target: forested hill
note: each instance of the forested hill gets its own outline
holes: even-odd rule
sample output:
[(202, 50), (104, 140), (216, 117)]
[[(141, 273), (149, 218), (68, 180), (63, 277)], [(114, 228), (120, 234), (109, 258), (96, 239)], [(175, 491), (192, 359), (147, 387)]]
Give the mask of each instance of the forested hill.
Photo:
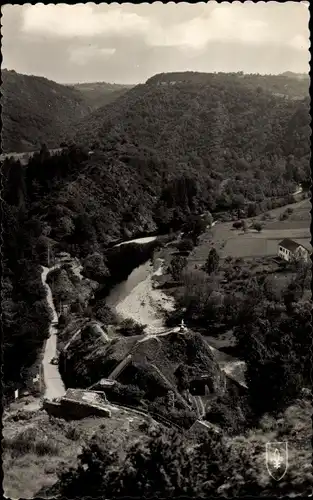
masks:
[[(275, 207), (279, 197), (287, 197), (299, 182), (310, 184), (309, 100), (297, 101), (281, 99), (263, 91), (248, 89), (237, 80), (222, 77), (208, 84), (186, 83), (167, 86), (148, 84), (136, 86), (114, 102), (86, 117), (77, 127), (77, 142), (52, 155), (44, 147), (24, 165), (13, 159), (4, 160), (3, 168), (3, 250), (4, 300), (5, 387), (14, 389), (21, 376), (19, 370), (27, 362), (33, 361), (47, 334), (48, 311), (44, 304), (44, 292), (40, 278), (40, 263), (47, 265), (48, 248), (53, 245), (87, 262), (104, 254), (112, 240), (134, 237), (141, 233), (166, 232), (183, 228), (194, 234), (198, 232), (200, 218), (192, 216), (208, 210), (214, 213), (244, 210), (250, 217)], [(41, 119), (47, 114), (45, 98), (38, 99), (42, 106)], [(94, 155), (78, 145), (93, 147)], [(43, 142), (37, 127), (34, 137)], [(15, 123), (27, 131), (25, 121)], [(65, 112), (60, 107), (60, 117)]]
[(2, 74), (2, 122), (3, 126), (2, 133), (2, 149), (6, 152), (18, 152), (31, 151), (38, 148), (43, 143), (52, 148), (57, 147), (71, 131), (72, 123), (84, 117), (90, 112), (90, 108), (83, 95), (77, 90), (57, 83), (42, 77), (25, 75), (3, 69)]
[(310, 82), (309, 75), (305, 74), (298, 74), (291, 72), (286, 72), (281, 74), (275, 75), (245, 74), (243, 72), (231, 73), (214, 73), (186, 72), (174, 72), (172, 73), (165, 73), (157, 74), (147, 80), (147, 83), (156, 85), (175, 84), (182, 82), (190, 82), (204, 85), (221, 79), (235, 81), (240, 81), (241, 85), (251, 88), (257, 89), (259, 91), (263, 90), (271, 93), (275, 95), (292, 99), (300, 99), (309, 96), (309, 90)]
[(111, 83), (101, 82), (94, 82), (92, 83), (81, 83), (73, 84), (71, 87), (81, 92), (84, 97), (86, 101), (92, 109), (97, 109), (102, 106), (106, 105), (114, 101), (124, 94), (131, 88), (135, 85), (127, 85)]
[(287, 163), (292, 164), (294, 170), (305, 170), (309, 177), (309, 98), (296, 101), (279, 98), (259, 88), (249, 88), (235, 75), (208, 75), (206, 83), (188, 81), (171, 85), (155, 85), (152, 78), (147, 84), (137, 86), (113, 103), (96, 111), (78, 125), (76, 137), (76, 141), (90, 146), (93, 144), (100, 149), (107, 149), (107, 145), (116, 150), (116, 156), (124, 162), (126, 144), (132, 144), (128, 156), (142, 156), (138, 149), (146, 148), (153, 152), (159, 160), (168, 162), (168, 177), (185, 168), (200, 175), (231, 177), (241, 173), (247, 179), (256, 174), (276, 183), (285, 172)]

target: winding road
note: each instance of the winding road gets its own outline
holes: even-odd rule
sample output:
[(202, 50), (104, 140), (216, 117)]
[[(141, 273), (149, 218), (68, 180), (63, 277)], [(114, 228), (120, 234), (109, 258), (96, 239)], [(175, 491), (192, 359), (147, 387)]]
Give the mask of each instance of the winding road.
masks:
[(50, 400), (61, 397), (65, 394), (65, 388), (58, 369), (58, 366), (51, 364), (51, 360), (56, 357), (57, 349), (57, 327), (55, 326), (58, 321), (58, 318), (53, 301), (52, 292), (46, 281), (48, 273), (59, 266), (57, 265), (50, 268), (43, 267), (43, 269), (41, 276), (43, 284), (47, 291), (47, 301), (52, 313), (52, 318), (49, 329), (49, 336), (46, 342), (45, 347), (44, 355), (42, 363), (44, 383), (45, 387), (44, 398)]

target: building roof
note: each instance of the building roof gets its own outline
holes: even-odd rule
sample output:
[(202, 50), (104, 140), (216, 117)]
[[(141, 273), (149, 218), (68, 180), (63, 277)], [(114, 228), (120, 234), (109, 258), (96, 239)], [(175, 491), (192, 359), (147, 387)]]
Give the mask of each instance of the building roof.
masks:
[(280, 243), (279, 241), (279, 246), (280, 246), (292, 252), (294, 252), (300, 247), (306, 248), (304, 246), (299, 243), (296, 242), (290, 239), (283, 239)]

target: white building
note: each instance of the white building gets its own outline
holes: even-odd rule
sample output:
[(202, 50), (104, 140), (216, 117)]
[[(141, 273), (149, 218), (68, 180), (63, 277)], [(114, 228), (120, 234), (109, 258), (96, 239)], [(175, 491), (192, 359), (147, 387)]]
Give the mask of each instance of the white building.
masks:
[(287, 261), (289, 261), (293, 258), (297, 260), (302, 259), (306, 261), (309, 259), (310, 254), (309, 250), (302, 245), (290, 239), (283, 239), (278, 245), (278, 256)]

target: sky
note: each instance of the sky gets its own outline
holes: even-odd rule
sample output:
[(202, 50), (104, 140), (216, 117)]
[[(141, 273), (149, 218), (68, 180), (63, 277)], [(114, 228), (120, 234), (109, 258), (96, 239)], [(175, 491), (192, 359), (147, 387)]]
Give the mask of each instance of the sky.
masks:
[(176, 71), (194, 71), (211, 72), (215, 71), (276, 74), (286, 71), (305, 73), (309, 71), (309, 2), (236, 2), (232, 3), (211, 1), (207, 3), (188, 4), (184, 2), (164, 4), (160, 2), (133, 5), (129, 3), (96, 5), (92, 3), (71, 5), (62, 4), (6, 5), (2, 6), (2, 68), (12, 69), (20, 73), (38, 75), (63, 83), (90, 82), (101, 81), (130, 84), (143, 82), (156, 73)]

